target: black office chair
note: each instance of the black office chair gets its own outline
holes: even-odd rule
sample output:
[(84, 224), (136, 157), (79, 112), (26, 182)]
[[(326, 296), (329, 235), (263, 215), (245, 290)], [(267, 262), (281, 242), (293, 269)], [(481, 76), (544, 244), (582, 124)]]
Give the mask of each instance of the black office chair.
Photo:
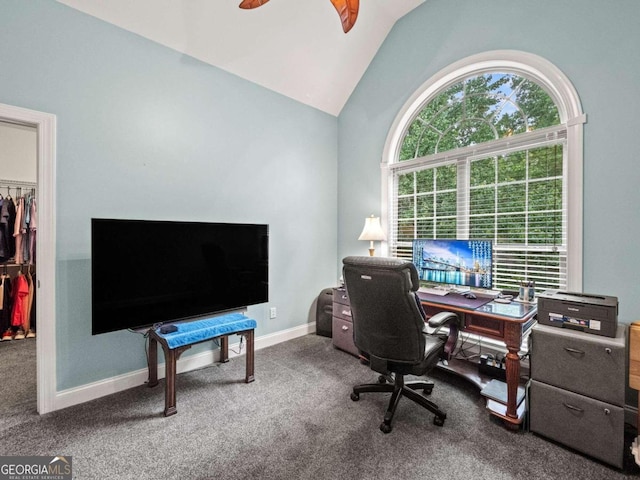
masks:
[[(458, 332), (459, 319), (455, 313), (449, 312), (439, 313), (429, 319), (429, 326), (436, 330), (431, 334), (426, 332), (425, 315), (416, 294), (418, 287), (418, 276), (415, 266), (410, 262), (398, 259), (375, 257), (345, 257), (343, 261), (343, 275), (352, 313), (354, 342), (361, 354), (368, 362), (371, 369), (381, 374), (377, 383), (354, 386), (351, 397), (356, 402), (362, 392), (392, 392), (391, 398), (380, 429), (386, 434), (392, 430), (391, 423), (401, 396), (407, 397), (435, 414), (434, 425), (443, 426), (446, 415), (437, 405), (425, 397), (430, 394), (434, 386), (432, 382), (404, 382), (404, 375), (424, 375), (432, 369), (441, 358), (448, 360), (456, 344)], [(446, 333), (440, 331), (445, 325), (449, 327)], [(416, 391), (423, 390), (423, 396)]]

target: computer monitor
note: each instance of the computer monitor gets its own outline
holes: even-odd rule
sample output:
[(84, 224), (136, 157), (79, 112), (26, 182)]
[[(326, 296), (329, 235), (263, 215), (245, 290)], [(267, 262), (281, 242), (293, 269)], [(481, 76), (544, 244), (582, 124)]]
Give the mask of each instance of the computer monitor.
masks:
[(414, 239), (412, 261), (416, 267), (419, 275), (421, 287), (432, 287), (437, 284), (463, 288), (477, 288), (492, 289), (492, 241), (486, 240), (426, 239)]

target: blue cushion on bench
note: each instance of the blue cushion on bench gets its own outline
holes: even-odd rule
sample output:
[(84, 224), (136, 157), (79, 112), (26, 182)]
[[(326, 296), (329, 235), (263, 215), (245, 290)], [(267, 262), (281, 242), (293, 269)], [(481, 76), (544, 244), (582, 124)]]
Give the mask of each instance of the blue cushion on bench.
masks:
[(170, 349), (174, 349), (179, 347), (196, 343), (224, 335), (255, 329), (258, 323), (255, 320), (238, 313), (235, 313), (211, 318), (180, 323), (175, 324), (178, 330), (174, 332), (166, 334), (160, 333), (159, 328), (155, 331), (159, 336), (165, 339)]

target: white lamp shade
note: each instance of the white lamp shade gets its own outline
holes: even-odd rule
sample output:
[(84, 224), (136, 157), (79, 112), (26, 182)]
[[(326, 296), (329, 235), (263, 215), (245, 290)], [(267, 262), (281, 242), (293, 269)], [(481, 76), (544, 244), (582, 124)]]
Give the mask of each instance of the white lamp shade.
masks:
[(358, 239), (358, 240), (377, 241), (386, 241), (386, 236), (381, 226), (380, 219), (379, 217), (375, 217), (373, 216), (366, 218), (364, 227)]

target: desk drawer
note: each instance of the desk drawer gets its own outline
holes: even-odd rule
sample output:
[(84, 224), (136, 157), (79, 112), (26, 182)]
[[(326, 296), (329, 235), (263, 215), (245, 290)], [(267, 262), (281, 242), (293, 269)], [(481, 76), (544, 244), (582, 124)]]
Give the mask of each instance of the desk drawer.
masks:
[(352, 322), (352, 315), (350, 307), (348, 305), (333, 303), (332, 310), (333, 317), (336, 317), (343, 320), (348, 322)]
[(474, 333), (499, 339), (504, 339), (504, 330), (505, 324), (503, 321), (477, 315), (469, 314), (464, 314), (464, 331)]
[(353, 323), (334, 316), (332, 326), (332, 342), (335, 347), (348, 352), (359, 357), (359, 352), (354, 343), (353, 338)]
[(532, 380), (530, 387), (530, 430), (619, 468), (623, 468), (624, 434), (624, 408), (616, 406)]
[[(463, 323), (462, 329), (466, 332), (483, 336), (487, 336), (501, 340), (504, 340), (504, 321), (493, 319), (485, 316), (475, 315), (468, 313), (457, 312)], [(429, 317), (433, 316), (446, 309), (442, 307), (434, 307), (423, 303), (422, 305), (426, 315)]]
[(339, 303), (343, 305), (350, 305), (350, 304), (346, 288), (342, 287), (340, 288), (334, 288), (333, 291), (333, 302), (335, 303)]

